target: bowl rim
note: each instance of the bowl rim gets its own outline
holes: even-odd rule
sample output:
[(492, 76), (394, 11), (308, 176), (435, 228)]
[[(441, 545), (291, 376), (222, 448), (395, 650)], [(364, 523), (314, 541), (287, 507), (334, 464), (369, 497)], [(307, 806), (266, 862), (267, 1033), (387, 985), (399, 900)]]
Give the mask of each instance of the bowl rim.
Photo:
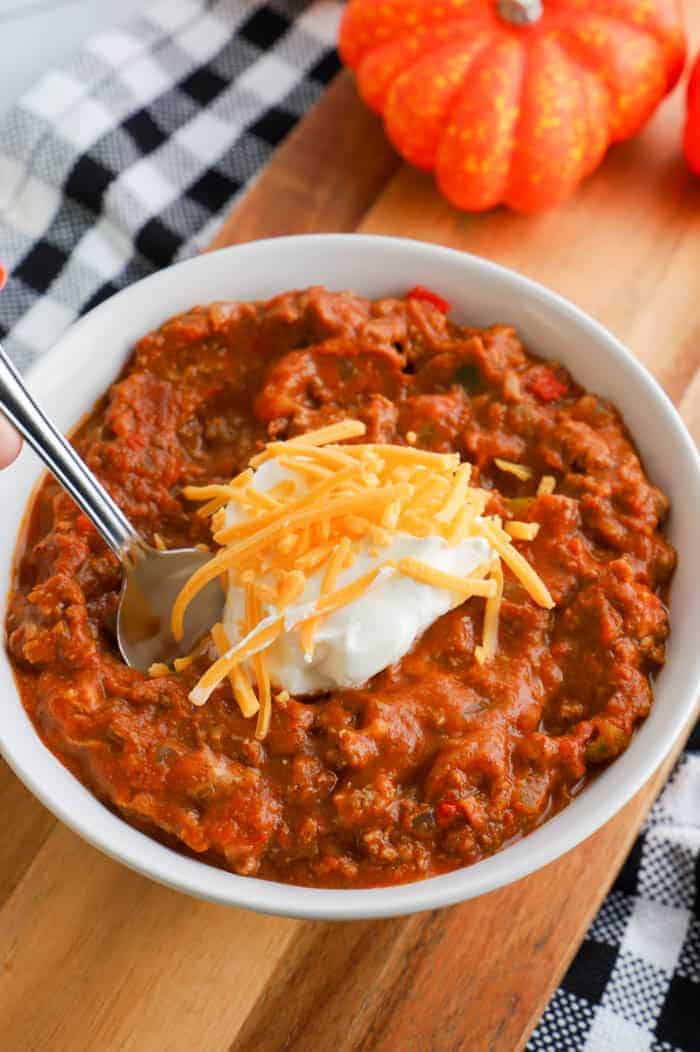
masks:
[[(289, 917), (330, 920), (367, 919), (401, 915), (448, 905), (491, 891), (520, 879), (567, 853), (602, 826), (638, 792), (664, 759), (692, 714), (700, 678), (700, 648), (687, 657), (686, 687), (675, 718), (665, 734), (647, 740), (645, 762), (629, 763), (636, 742), (608, 770), (619, 771), (614, 792), (599, 791), (605, 775), (587, 787), (588, 800), (595, 796), (595, 804), (579, 810), (576, 823), (558, 821), (570, 808), (551, 818), (526, 838), (531, 850), (516, 863), (509, 857), (509, 847), (474, 865), (412, 883), (365, 889), (310, 888), (240, 876), (173, 851), (130, 826), (81, 786), (88, 799), (78, 811), (70, 810), (52, 787), (50, 778), (39, 776), (14, 747), (11, 719), (9, 731), (0, 721), (0, 752), (18, 777), (43, 804), (68, 827), (110, 857), (165, 886), (214, 902)], [(682, 452), (689, 483), (700, 493), (700, 456), (680, 416), (654, 377), (604, 326), (561, 295), (507, 267), (458, 250), (411, 239), (362, 234), (308, 234), (266, 239), (228, 247), (183, 261), (148, 276), (118, 292), (76, 321), (26, 375), (30, 387), (39, 387), (69, 353), (74, 339), (85, 329), (125, 307), (135, 290), (158, 286), (165, 277), (214, 266), (210, 261), (224, 257), (241, 266), (270, 252), (293, 255), (301, 243), (320, 252), (339, 248), (345, 251), (412, 255), (423, 260), (444, 259), (502, 285), (504, 294), (525, 295), (556, 320), (567, 321), (588, 335), (604, 355), (612, 358), (627, 371), (646, 400), (653, 404), (664, 425), (671, 428)], [(60, 770), (80, 785), (34, 732), (39, 743)], [(4, 647), (1, 664), (12, 668)]]

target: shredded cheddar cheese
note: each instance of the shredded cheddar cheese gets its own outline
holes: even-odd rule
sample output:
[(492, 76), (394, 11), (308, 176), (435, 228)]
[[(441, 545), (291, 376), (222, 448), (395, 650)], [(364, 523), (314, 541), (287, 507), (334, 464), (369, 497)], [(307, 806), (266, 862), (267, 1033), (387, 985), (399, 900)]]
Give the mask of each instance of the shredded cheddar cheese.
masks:
[[(255, 736), (262, 740), (266, 735), (269, 727), (271, 708), (271, 690), (270, 681), (265, 662), (261, 652), (255, 652), (252, 657), (252, 664), (258, 691), (259, 709)], [(245, 585), (246, 633), (253, 633), (262, 619), (258, 596), (253, 581)]]
[[(537, 523), (506, 521), (484, 514), (491, 494), (472, 484), (472, 468), (455, 454), (434, 453), (414, 447), (364, 443), (338, 444), (365, 435), (365, 424), (351, 419), (284, 441), (273, 441), (251, 459), (249, 467), (229, 483), (184, 488), (186, 498), (203, 503), (199, 512), (211, 515), (217, 553), (188, 580), (173, 606), (172, 630), (181, 639), (185, 609), (201, 589), (221, 574), (228, 588), (241, 588), (246, 608), (239, 631), (242, 637), (233, 643), (222, 623), (214, 626), (210, 634), (219, 657), (201, 677), (189, 696), (194, 705), (202, 705), (227, 677), (242, 714), (257, 717), (256, 738), (268, 734), (273, 700), (289, 700), (288, 691), (273, 692), (265, 654), (284, 632), (296, 631), (306, 661), (313, 661), (316, 634), (324, 618), (353, 603), (387, 577), (398, 574), (453, 594), (455, 606), (474, 596), (485, 600), (483, 642), (476, 650), (476, 660), (485, 664), (497, 651), (504, 564), (537, 604), (549, 610), (554, 604), (546, 585), (512, 542), (534, 539), (540, 529)], [(450, 547), (475, 536), (487, 540), (494, 558), (464, 576), (439, 570), (416, 558), (382, 559), (382, 551), (399, 535), (440, 538)], [(253, 487), (255, 472), (273, 458), (291, 477), (264, 492)], [(364, 550), (377, 561), (374, 567), (345, 585), (341, 576)], [(533, 475), (529, 468), (498, 459), (495, 464), (526, 482)], [(302, 600), (311, 574), (319, 574), (320, 585), (314, 601)], [(175, 664), (178, 672), (187, 667), (184, 659)], [(237, 509), (230, 518), (225, 508)]]
[(363, 436), (366, 432), (366, 427), (361, 421), (353, 420), (345, 420), (338, 423), (324, 427), (289, 440), (288, 445), (297, 445), (301, 443), (306, 445), (319, 446), (337, 443), (349, 439)]
[(165, 676), (169, 674), (170, 670), (166, 664), (160, 662), (156, 662), (151, 665), (148, 670), (148, 673), (151, 678), (155, 678)]
[(190, 699), (197, 707), (205, 704), (211, 694), (228, 675), (239, 665), (273, 643), (282, 632), (284, 625), (283, 618), (279, 617), (261, 622), (254, 631), (223, 653), (201, 678), (190, 694)]
[(409, 557), (401, 560), (397, 565), (399, 572), (420, 582), (439, 588), (454, 592), (460, 597), (460, 602), (472, 596), (480, 596), (490, 598), (494, 598), (496, 594), (496, 584), (494, 580), (481, 580), (474, 577), (464, 578), (438, 570), (431, 566), (418, 560)]
[(477, 661), (483, 665), (492, 659), (495, 655), (498, 643), (498, 632), (500, 613), (504, 582), (502, 568), (497, 559), (493, 565), (492, 571), (496, 586), (496, 593), (487, 599), (484, 620), (482, 645), (475, 647), (475, 656)]
[[(248, 718), (257, 714), (260, 707), (258, 700), (241, 665), (237, 665), (232, 670), (229, 676), (234, 696), (243, 715)], [(231, 644), (223, 624), (218, 623), (211, 629), (211, 636), (221, 658), (230, 649)]]
[(528, 481), (532, 476), (532, 470), (523, 465), (499, 458), (494, 458), (494, 462), (500, 470), (506, 473), (510, 473), (522, 481)]
[[(351, 540), (345, 536), (330, 556), (321, 587), (321, 595), (326, 596), (334, 590), (340, 572), (345, 568), (352, 549)], [(320, 622), (320, 617), (315, 617), (304, 624), (301, 630), (301, 642), (304, 653), (308, 658), (312, 658), (314, 649), (314, 636)]]
[(556, 484), (556, 479), (552, 476), (546, 475), (541, 478), (537, 491), (537, 495), (550, 495), (555, 492)]
[(479, 529), (535, 602), (545, 609), (552, 609), (555, 604), (545, 584), (523, 556), (512, 546), (510, 536), (495, 523), (483, 519), (479, 524)]
[(314, 459), (312, 462), (336, 470), (354, 462), (344, 451), (301, 442), (294, 444), (294, 439), (288, 442), (278, 441), (269, 443), (265, 450), (249, 461), (252, 467), (257, 468), (267, 461), (281, 454), (292, 460), (313, 455)]
[(537, 537), (540, 527), (539, 523), (528, 523), (517, 521), (510, 521), (505, 524), (505, 529), (511, 538), (515, 540), (532, 541)]
[(436, 515), (436, 521), (443, 523), (451, 523), (465, 504), (471, 473), (471, 464), (462, 464), (457, 469), (454, 475), (454, 484), (444, 505)]

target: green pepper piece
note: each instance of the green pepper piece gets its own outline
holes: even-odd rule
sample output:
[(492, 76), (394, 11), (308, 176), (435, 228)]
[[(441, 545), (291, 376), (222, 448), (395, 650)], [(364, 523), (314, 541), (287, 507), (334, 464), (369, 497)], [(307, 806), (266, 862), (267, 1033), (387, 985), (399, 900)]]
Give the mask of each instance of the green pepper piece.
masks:
[(504, 499), (504, 502), (509, 511), (515, 514), (522, 514), (527, 512), (534, 502), (535, 497), (520, 497), (516, 498), (508, 498)]
[(472, 362), (468, 362), (461, 365), (454, 375), (454, 381), (463, 387), (467, 393), (474, 394), (480, 389), (482, 380), (480, 371), (477, 365)]

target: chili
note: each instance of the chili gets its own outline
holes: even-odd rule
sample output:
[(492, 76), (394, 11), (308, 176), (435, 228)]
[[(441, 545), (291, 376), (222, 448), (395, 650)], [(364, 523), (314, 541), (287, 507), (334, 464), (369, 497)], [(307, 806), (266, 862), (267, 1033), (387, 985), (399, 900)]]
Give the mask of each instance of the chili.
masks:
[[(375, 302), (318, 288), (281, 295), (266, 303), (215, 303), (177, 316), (139, 341), (123, 373), (75, 435), (75, 446), (149, 541), (157, 532), (169, 548), (208, 541), (207, 525), (183, 496), (183, 486), (230, 480), (270, 438), (287, 438), (351, 415), (366, 422), (368, 442), (421, 443), (435, 451), (455, 451), (474, 464), (474, 478), (491, 492), (488, 513), (540, 523), (535, 540), (516, 543), (548, 586), (557, 605), (552, 612), (538, 608), (507, 570), (496, 657), (482, 666), (476, 659), (485, 601), (474, 597), (435, 622), (404, 658), (358, 689), (274, 701), (269, 736), (258, 742), (224, 682), (201, 709), (191, 706), (187, 694), (208, 663), (204, 656), (179, 673), (149, 677), (122, 664), (114, 637), (121, 572), (115, 559), (55, 482), (46, 479), (32, 505), (7, 618), (8, 644), (24, 704), (44, 742), (96, 795), (128, 821), (176, 848), (239, 873), (316, 886), (359, 887), (419, 879), (483, 859), (564, 807), (595, 771), (618, 756), (651, 706), (653, 675), (664, 661), (669, 618), (662, 599), (674, 567), (675, 555), (662, 531), (668, 500), (648, 479), (618, 411), (524, 349), (513, 329), (501, 324), (478, 332), (449, 322), (442, 298), (413, 289), (409, 298)], [(527, 480), (497, 470), (495, 457), (530, 467)], [(544, 474), (558, 480), (554, 494), (536, 492)]]

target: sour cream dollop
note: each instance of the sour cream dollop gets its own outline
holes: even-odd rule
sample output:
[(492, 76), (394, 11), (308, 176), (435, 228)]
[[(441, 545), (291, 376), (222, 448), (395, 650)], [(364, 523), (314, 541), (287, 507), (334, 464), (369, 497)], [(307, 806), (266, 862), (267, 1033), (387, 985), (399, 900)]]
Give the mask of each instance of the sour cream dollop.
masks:
[[(266, 663), (273, 685), (294, 695), (316, 694), (336, 688), (357, 687), (407, 654), (417, 639), (439, 618), (455, 605), (457, 598), (453, 592), (416, 581), (387, 566), (379, 574), (368, 590), (353, 602), (322, 618), (316, 632), (314, 651), (310, 659), (303, 653), (297, 624), (313, 612), (313, 605), (320, 595), (324, 573), (323, 569), (309, 575), (303, 593), (296, 602), (285, 609), (285, 630), (266, 652)], [(439, 536), (421, 538), (398, 532), (388, 544), (379, 548), (365, 541), (353, 564), (339, 575), (336, 586), (341, 589), (384, 563), (412, 557), (438, 570), (464, 577), (481, 565), (494, 558), (495, 554), (485, 539), (475, 536), (452, 546)], [(231, 643), (240, 641), (245, 608), (244, 589), (232, 585), (228, 588), (223, 621)], [(251, 484), (262, 493), (294, 475), (272, 458), (258, 469)], [(226, 521), (229, 525), (241, 520), (239, 507), (233, 502), (227, 506)], [(271, 618), (279, 615), (274, 606), (267, 606), (264, 614)]]

